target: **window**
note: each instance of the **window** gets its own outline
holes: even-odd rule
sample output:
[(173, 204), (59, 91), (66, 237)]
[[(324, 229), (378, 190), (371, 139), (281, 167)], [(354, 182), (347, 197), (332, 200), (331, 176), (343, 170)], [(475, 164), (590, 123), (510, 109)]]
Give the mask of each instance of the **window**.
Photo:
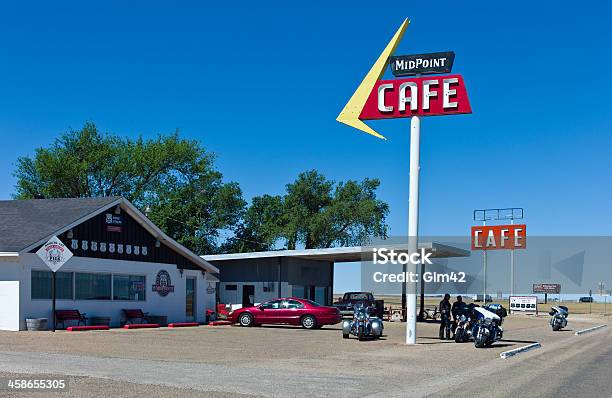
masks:
[(305, 301), (306, 301), (311, 305), (317, 307), (322, 306), (322, 305), (314, 301), (306, 299)]
[(314, 301), (321, 304), (326, 304), (328, 295), (327, 294), (327, 288), (318, 286), (316, 287), (315, 288), (315, 294)]
[(137, 275), (113, 275), (113, 300), (145, 301), (146, 298), (145, 293), (145, 276)]
[(75, 273), (75, 300), (111, 300), (111, 274), (80, 273)]
[(292, 296), (294, 297), (301, 298), (305, 298), (305, 290), (304, 286), (303, 286), (296, 285), (292, 286)]
[(288, 300), (284, 302), (283, 301), (282, 308), (293, 309), (297, 309), (305, 307), (303, 305), (303, 304), (297, 301), (293, 300)]
[(263, 292), (274, 292), (274, 288), (275, 282), (263, 282)]
[[(31, 270), (31, 299), (52, 299), (52, 272), (48, 271), (43, 271)], [(57, 272), (56, 277), (56, 299), (71, 300), (73, 299), (73, 274), (70, 272)]]
[(280, 309), (283, 302), (283, 300), (275, 300), (262, 304), (261, 307), (265, 309)]
[(225, 290), (228, 291), (237, 291), (237, 285), (233, 284), (231, 285), (225, 285)]
[(373, 300), (373, 295), (370, 293), (366, 293), (356, 292), (354, 293), (346, 293), (343, 298), (343, 300), (347, 301), (352, 300), (360, 300), (358, 301), (365, 300)]

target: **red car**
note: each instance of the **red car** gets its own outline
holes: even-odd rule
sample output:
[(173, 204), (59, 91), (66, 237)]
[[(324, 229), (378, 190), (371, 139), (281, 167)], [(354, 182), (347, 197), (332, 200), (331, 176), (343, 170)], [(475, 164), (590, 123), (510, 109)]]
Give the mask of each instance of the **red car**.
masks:
[(279, 324), (300, 325), (304, 328), (311, 329), (319, 328), (325, 325), (332, 325), (341, 322), (342, 318), (339, 310), (334, 307), (323, 306), (313, 301), (299, 298), (283, 298), (274, 300), (252, 307), (247, 307), (239, 309), (230, 313), (228, 319), (233, 322), (238, 323), (242, 326), (249, 326), (265, 324)]

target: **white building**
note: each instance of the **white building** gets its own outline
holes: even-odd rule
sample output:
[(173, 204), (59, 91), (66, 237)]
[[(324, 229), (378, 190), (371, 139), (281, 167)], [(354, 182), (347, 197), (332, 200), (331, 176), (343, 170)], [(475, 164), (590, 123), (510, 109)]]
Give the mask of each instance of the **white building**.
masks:
[(109, 197), (103, 198), (53, 199), (0, 201), (0, 330), (24, 330), (26, 318), (48, 318), (50, 327), (52, 318), (51, 283), (51, 272), (35, 252), (51, 237), (56, 236), (75, 254), (58, 272), (56, 279), (57, 309), (77, 309), (88, 317), (111, 317), (110, 326), (118, 326), (122, 321), (122, 309), (139, 309), (152, 315), (167, 316), (168, 322), (204, 321), (206, 309), (214, 309), (216, 280), (212, 273), (219, 273), (218, 269), (166, 235), (130, 203), (123, 198)]

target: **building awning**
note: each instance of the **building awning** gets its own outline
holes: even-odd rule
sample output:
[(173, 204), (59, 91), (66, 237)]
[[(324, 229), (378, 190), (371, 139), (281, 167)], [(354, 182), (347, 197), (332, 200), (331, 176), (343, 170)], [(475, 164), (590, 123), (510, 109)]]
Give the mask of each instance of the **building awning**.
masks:
[[(372, 246), (355, 246), (353, 247), (344, 247), (317, 249), (287, 250), (224, 254), (200, 256), (205, 260), (210, 262), (232, 260), (240, 260), (264, 258), (295, 258), (324, 261), (339, 262), (359, 262), (372, 252)], [(418, 249), (424, 249), (426, 253), (432, 253), (431, 258), (466, 257), (470, 256), (470, 251), (456, 247), (433, 242), (418, 243)], [(386, 245), (385, 248), (394, 250), (399, 253), (404, 252), (408, 252), (407, 248), (407, 244), (399, 245)]]

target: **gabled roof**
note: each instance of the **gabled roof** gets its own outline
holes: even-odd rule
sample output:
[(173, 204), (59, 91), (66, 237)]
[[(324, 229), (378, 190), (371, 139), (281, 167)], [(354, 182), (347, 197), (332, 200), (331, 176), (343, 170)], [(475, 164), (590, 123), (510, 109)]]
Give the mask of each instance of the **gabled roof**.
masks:
[(202, 269), (212, 273), (219, 273), (218, 269), (165, 234), (142, 213), (126, 199), (121, 197), (102, 197), (100, 198), (73, 198), (0, 201), (0, 254), (19, 253), (27, 252), (42, 244), (55, 235), (59, 235), (101, 213), (118, 205), (153, 236), (162, 243), (179, 254), (187, 258)]
[(63, 227), (90, 215), (100, 209), (121, 200), (117, 197), (104, 197), (100, 198), (74, 198), (52, 199), (16, 200), (0, 201), (0, 252), (19, 252), (32, 244), (52, 235)]

